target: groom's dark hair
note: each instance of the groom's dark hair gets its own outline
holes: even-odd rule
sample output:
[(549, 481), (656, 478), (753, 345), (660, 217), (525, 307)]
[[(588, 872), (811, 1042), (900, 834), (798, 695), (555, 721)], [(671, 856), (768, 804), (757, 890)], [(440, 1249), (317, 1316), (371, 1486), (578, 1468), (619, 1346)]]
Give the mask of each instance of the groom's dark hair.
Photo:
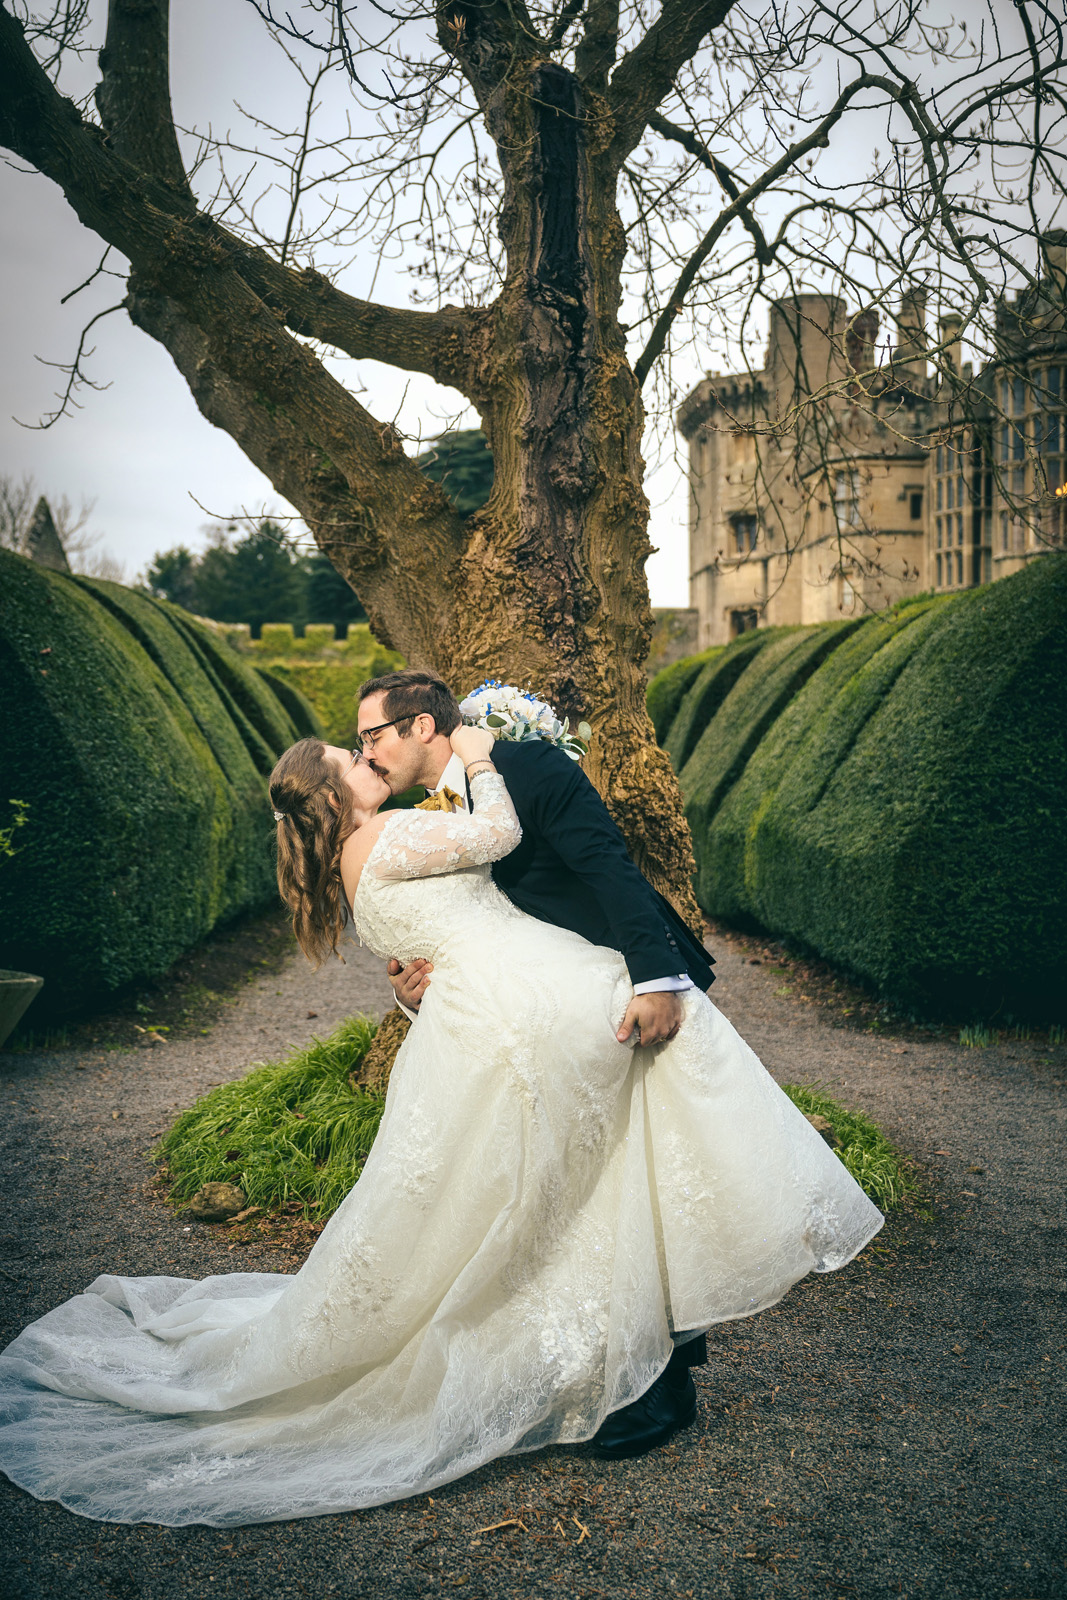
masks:
[(458, 704), (452, 692), (443, 679), (431, 671), (412, 668), (387, 674), (363, 683), (358, 696), (361, 702), (370, 695), (381, 693), (386, 717), (397, 724), (397, 732), (405, 736), (410, 732), (410, 719), (420, 713), (427, 713), (433, 716), (437, 733), (448, 735), (463, 722)]

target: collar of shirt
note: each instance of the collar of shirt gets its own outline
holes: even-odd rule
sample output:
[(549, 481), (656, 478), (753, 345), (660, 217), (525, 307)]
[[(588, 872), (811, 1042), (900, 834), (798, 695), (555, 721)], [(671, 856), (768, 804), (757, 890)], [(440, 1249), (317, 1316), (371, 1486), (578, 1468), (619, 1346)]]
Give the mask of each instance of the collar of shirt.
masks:
[(465, 769), (462, 761), (458, 755), (453, 753), (445, 767), (436, 786), (427, 793), (435, 793), (441, 788), (447, 786), (462, 798), (462, 810), (467, 811), (466, 795), (467, 791)]

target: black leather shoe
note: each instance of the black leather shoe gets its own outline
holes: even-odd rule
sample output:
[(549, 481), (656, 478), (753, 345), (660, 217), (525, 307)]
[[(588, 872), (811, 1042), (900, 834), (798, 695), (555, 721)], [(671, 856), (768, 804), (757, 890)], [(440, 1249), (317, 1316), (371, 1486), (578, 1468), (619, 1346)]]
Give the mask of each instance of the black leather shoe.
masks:
[(640, 1399), (608, 1416), (592, 1439), (597, 1453), (606, 1459), (621, 1459), (643, 1454), (666, 1443), (676, 1432), (694, 1422), (697, 1414), (696, 1389), (688, 1367), (673, 1361)]

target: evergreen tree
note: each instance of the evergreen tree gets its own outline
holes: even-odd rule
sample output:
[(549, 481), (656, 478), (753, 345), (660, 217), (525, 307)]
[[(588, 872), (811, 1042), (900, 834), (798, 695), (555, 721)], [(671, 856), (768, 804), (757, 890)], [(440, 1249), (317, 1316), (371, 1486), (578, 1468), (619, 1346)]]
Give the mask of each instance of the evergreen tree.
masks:
[(367, 621), (367, 614), (358, 596), (340, 573), (325, 556), (317, 553), (302, 560), (306, 622), (312, 623), (333, 623), (338, 639), (345, 637), (350, 623)]
[[(156, 555), (144, 575), (149, 591), (195, 613), (219, 622), (250, 623), (253, 638), (259, 637), (263, 623), (290, 622), (299, 631), (306, 621), (306, 567), (287, 542), (284, 530), (267, 519), (240, 539), (233, 541), (234, 525), (215, 529), (212, 542), (199, 558), (182, 545)], [(342, 579), (337, 581), (351, 595)]]
[(442, 487), (453, 503), (460, 516), (466, 518), (482, 508), (489, 499), (494, 477), (493, 456), (483, 432), (479, 428), (443, 434), (431, 442), (431, 448), (417, 457), (417, 463), (427, 477)]
[(250, 623), (253, 638), (259, 637), (263, 623), (290, 622), (299, 630), (305, 621), (303, 573), (298, 559), (286, 541), (284, 531), (268, 519), (232, 545), (225, 533), (203, 553), (197, 570), (197, 592), (203, 614), (217, 621)]
[(167, 551), (157, 553), (145, 572), (144, 581), (152, 594), (196, 614), (202, 614), (197, 590), (198, 560), (186, 546), (179, 545)]

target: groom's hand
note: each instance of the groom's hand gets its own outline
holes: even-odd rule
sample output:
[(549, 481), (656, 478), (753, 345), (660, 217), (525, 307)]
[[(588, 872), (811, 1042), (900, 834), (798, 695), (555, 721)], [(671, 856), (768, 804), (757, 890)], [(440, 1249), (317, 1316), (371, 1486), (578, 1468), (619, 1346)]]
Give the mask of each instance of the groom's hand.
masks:
[(627, 1042), (635, 1026), (639, 1029), (639, 1043), (646, 1046), (656, 1044), (672, 1038), (677, 1034), (683, 1019), (683, 1007), (680, 995), (676, 990), (633, 995), (616, 1037), (621, 1044)]
[(409, 1010), (417, 1012), (430, 981), (430, 975), (433, 969), (431, 963), (421, 958), (414, 960), (403, 967), (396, 958), (388, 960), (387, 975), (399, 1002)]

